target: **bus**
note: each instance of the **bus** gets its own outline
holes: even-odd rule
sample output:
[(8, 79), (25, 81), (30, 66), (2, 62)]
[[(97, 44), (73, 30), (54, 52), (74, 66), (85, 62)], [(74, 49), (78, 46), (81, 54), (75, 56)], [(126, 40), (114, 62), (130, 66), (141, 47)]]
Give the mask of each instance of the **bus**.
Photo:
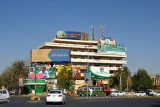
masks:
[[(89, 89), (92, 89), (93, 93), (92, 92), (92, 96), (95, 96), (106, 95), (106, 91), (105, 93), (102, 86), (88, 86), (88, 95), (89, 97), (90, 93)], [(78, 88), (77, 93), (78, 95), (83, 96), (87, 96), (87, 86), (85, 85), (86, 86), (82, 86)]]

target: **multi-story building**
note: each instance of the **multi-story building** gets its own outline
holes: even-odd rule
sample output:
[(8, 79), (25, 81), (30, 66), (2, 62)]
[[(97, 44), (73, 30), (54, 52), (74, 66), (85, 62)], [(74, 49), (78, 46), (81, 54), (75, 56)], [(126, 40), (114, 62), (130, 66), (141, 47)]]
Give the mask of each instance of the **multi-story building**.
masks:
[[(87, 70), (87, 66), (100, 67), (107, 67), (109, 70), (109, 76), (113, 75), (113, 73), (118, 69), (116, 68), (122, 67), (123, 64), (127, 64), (127, 61), (123, 60), (123, 58), (126, 58), (125, 47), (121, 45), (116, 45), (114, 39), (98, 40), (88, 40), (88, 37), (86, 36), (85, 36), (87, 39), (83, 39), (77, 40), (74, 39), (54, 38), (50, 41), (52, 42), (46, 42), (37, 47), (37, 53), (39, 50), (46, 49), (69, 49), (69, 61), (66, 63), (69, 63), (73, 66), (77, 66), (81, 67), (81, 76), (84, 76), (84, 74)], [(40, 61), (33, 58), (32, 58), (33, 53), (31, 50), (31, 62), (34, 63), (40, 63), (46, 65), (54, 66), (55, 65), (62, 65), (67, 62), (59, 61), (61, 62), (53, 61)]]
[(159, 88), (160, 90), (160, 74), (150, 74), (150, 76), (153, 80), (153, 83), (155, 88)]

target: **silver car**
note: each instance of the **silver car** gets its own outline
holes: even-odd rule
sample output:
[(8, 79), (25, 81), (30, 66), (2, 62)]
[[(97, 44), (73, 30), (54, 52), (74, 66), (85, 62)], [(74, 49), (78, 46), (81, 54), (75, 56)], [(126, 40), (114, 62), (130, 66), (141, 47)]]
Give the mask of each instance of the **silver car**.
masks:
[(111, 92), (111, 94), (112, 98), (114, 96), (125, 96), (125, 93), (122, 91), (115, 91)]
[(9, 93), (7, 90), (1, 89), (0, 90), (0, 102), (5, 102), (9, 103), (10, 102), (10, 98)]

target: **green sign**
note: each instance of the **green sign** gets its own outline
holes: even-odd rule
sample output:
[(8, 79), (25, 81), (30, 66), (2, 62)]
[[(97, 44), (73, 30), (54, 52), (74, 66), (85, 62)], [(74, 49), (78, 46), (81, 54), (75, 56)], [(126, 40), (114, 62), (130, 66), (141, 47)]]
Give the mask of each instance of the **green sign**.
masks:
[(89, 72), (91, 72), (91, 78), (102, 79), (108, 79), (110, 75), (109, 74), (110, 70), (109, 72), (109, 67), (101, 67), (89, 66), (88, 70), (89, 68)]
[(125, 53), (126, 48), (124, 46), (114, 45), (101, 45), (101, 48), (96, 50), (99, 52), (116, 52)]

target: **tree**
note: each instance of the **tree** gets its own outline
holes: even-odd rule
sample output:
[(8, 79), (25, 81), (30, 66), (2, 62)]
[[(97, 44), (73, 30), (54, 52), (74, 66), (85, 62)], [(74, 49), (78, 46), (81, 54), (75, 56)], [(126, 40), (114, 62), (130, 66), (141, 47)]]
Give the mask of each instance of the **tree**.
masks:
[(11, 66), (7, 67), (6, 68), (3, 72), (0, 77), (0, 84), (1, 86), (5, 86), (7, 89), (11, 89), (16, 87), (18, 86), (18, 82), (19, 78), (26, 78), (28, 76), (29, 70), (29, 66), (25, 66), (25, 65), (24, 61), (20, 60), (13, 62), (13, 64)]
[(120, 90), (123, 90), (127, 88), (127, 83), (130, 83), (130, 87), (131, 85), (131, 81), (128, 80), (131, 80), (131, 74), (128, 68), (129, 67), (122, 67), (124, 68), (119, 68), (115, 71), (113, 76), (110, 77), (109, 82), (110, 87), (113, 87)]
[(19, 61), (15, 61), (12, 65), (13, 78), (16, 80), (14, 81), (18, 81), (19, 78), (26, 78), (28, 75), (29, 71), (29, 67), (27, 65), (26, 67), (24, 61), (20, 60)]
[(63, 89), (69, 89), (73, 86), (74, 82), (74, 79), (72, 79), (72, 70), (69, 70), (64, 66), (62, 70), (59, 72), (58, 71), (57, 80), (58, 80), (57, 84)]
[(132, 78), (133, 84), (132, 88), (135, 90), (144, 89), (152, 89), (153, 87), (153, 81), (150, 77), (145, 69), (138, 69), (137, 73), (134, 74)]

